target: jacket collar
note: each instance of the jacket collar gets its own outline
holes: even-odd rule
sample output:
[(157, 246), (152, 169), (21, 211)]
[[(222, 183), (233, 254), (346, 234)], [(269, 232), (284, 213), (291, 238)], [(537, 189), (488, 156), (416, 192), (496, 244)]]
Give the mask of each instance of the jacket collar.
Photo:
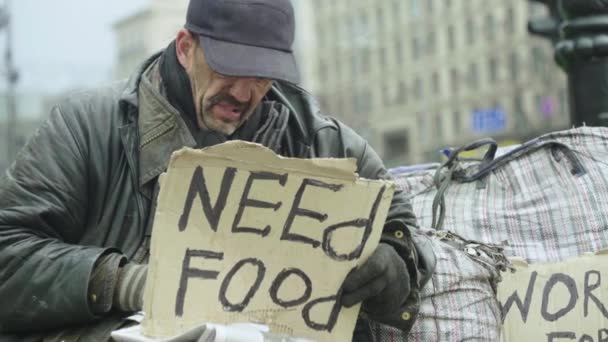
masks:
[(145, 77), (141, 77), (138, 89), (139, 115), (138, 120), (139, 142), (139, 169), (140, 187), (157, 177), (166, 170), (172, 153), (184, 147), (195, 148), (196, 142), (182, 117), (175, 108), (171, 106), (166, 98), (162, 96), (156, 87)]
[(129, 78), (123, 90), (120, 99), (121, 103), (135, 107), (139, 107), (138, 90), (139, 84), (142, 77), (144, 73), (149, 67), (153, 63), (162, 55), (162, 51), (156, 53), (150, 57), (139, 66), (136, 70)]

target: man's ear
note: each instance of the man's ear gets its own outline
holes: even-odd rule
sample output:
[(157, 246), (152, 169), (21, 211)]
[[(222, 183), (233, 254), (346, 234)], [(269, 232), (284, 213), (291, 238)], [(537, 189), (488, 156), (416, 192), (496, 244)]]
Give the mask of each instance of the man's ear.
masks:
[(194, 50), (196, 46), (194, 39), (195, 39), (189, 31), (185, 29), (181, 29), (177, 34), (176, 41), (176, 52), (179, 63), (187, 70), (190, 70), (194, 54)]

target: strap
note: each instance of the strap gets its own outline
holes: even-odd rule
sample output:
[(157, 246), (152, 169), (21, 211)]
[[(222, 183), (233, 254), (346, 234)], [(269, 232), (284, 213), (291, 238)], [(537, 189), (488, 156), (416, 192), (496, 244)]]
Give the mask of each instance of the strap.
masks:
[[(485, 188), (484, 177), (489, 173), (515, 159), (544, 148), (551, 147), (552, 157), (559, 162), (560, 157), (558, 152), (561, 152), (568, 160), (572, 168), (570, 171), (573, 176), (581, 176), (586, 174), (586, 170), (574, 152), (569, 146), (557, 141), (553, 140), (544, 141), (537, 139), (531, 141), (514, 150), (508, 154), (494, 160), (497, 149), (497, 143), (492, 138), (485, 138), (463, 146), (457, 149), (450, 151), (448, 160), (441, 165), (436, 171), (433, 178), (434, 184), (437, 190), (432, 206), (432, 228), (442, 231), (446, 213), (445, 193), (454, 180), (464, 183), (478, 181), (478, 189)], [(475, 150), (488, 145), (488, 150), (477, 166), (477, 171), (472, 174), (468, 175), (460, 168), (461, 162), (467, 160), (459, 158), (462, 152)]]

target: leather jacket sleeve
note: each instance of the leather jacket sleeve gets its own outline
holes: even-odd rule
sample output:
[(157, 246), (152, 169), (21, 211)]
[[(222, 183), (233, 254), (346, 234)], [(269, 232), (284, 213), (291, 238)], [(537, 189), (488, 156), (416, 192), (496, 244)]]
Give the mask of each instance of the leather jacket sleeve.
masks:
[(102, 248), (77, 245), (85, 231), (88, 199), (92, 196), (88, 182), (86, 132), (78, 128), (74, 118), (66, 118), (57, 106), (52, 111), (50, 118), (35, 134), (19, 154), (16, 160), (0, 181), (0, 266), (0, 331), (5, 333), (26, 332), (56, 328), (70, 324), (90, 321), (96, 318), (90, 309), (87, 293), (90, 275), (97, 259), (108, 250)]
[[(426, 238), (418, 233), (416, 219), (406, 194), (396, 189), (388, 214), (381, 240), (393, 246), (406, 263), (410, 274), (411, 282), (411, 294), (398, 312), (386, 313), (380, 317), (374, 316), (369, 317), (378, 322), (390, 325), (405, 331), (410, 331), (418, 312), (420, 303), (420, 290), (431, 277), (436, 263), (435, 255)], [(357, 158), (357, 171), (361, 177), (371, 179), (392, 179), (380, 158), (368, 143), (351, 129), (335, 120), (338, 129), (330, 128), (321, 129), (317, 134), (314, 145), (316, 155), (320, 157), (337, 156)]]

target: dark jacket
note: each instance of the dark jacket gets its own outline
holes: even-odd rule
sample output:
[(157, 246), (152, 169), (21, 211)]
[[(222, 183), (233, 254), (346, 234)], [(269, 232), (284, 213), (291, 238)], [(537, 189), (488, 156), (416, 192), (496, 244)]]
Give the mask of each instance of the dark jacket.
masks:
[[(105, 253), (116, 251), (132, 258), (144, 239), (157, 177), (166, 170), (171, 153), (185, 146), (194, 147), (195, 142), (183, 119), (169, 110), (170, 104), (157, 96), (143, 107), (139, 100), (140, 91), (154, 91), (141, 75), (154, 56), (126, 83), (118, 83), (108, 88), (85, 92), (72, 96), (54, 108), (47, 122), (37, 131), (0, 182), (0, 324), (0, 334), (21, 334), (39, 331), (48, 336), (49, 331), (60, 329), (73, 335), (56, 335), (70, 338), (87, 335), (94, 325), (99, 330), (116, 328), (107, 317), (101, 320), (92, 313), (87, 296), (89, 277), (97, 259)], [(291, 108), (286, 136), (292, 143), (284, 153), (291, 157), (355, 157), (358, 161), (358, 172), (363, 177), (375, 179), (388, 177), (383, 163), (364, 139), (338, 121), (322, 116), (317, 105), (309, 95), (297, 87), (276, 83), (268, 95), (269, 99), (279, 102)], [(374, 318), (403, 329), (410, 329), (419, 305), (419, 288), (428, 278), (434, 266), (434, 254), (419, 245), (417, 253), (410, 237), (414, 231), (415, 218), (404, 194), (398, 192), (394, 196), (382, 240), (393, 245), (406, 261), (412, 275), (413, 292), (402, 311), (410, 311), (412, 319), (405, 321), (401, 312)]]

